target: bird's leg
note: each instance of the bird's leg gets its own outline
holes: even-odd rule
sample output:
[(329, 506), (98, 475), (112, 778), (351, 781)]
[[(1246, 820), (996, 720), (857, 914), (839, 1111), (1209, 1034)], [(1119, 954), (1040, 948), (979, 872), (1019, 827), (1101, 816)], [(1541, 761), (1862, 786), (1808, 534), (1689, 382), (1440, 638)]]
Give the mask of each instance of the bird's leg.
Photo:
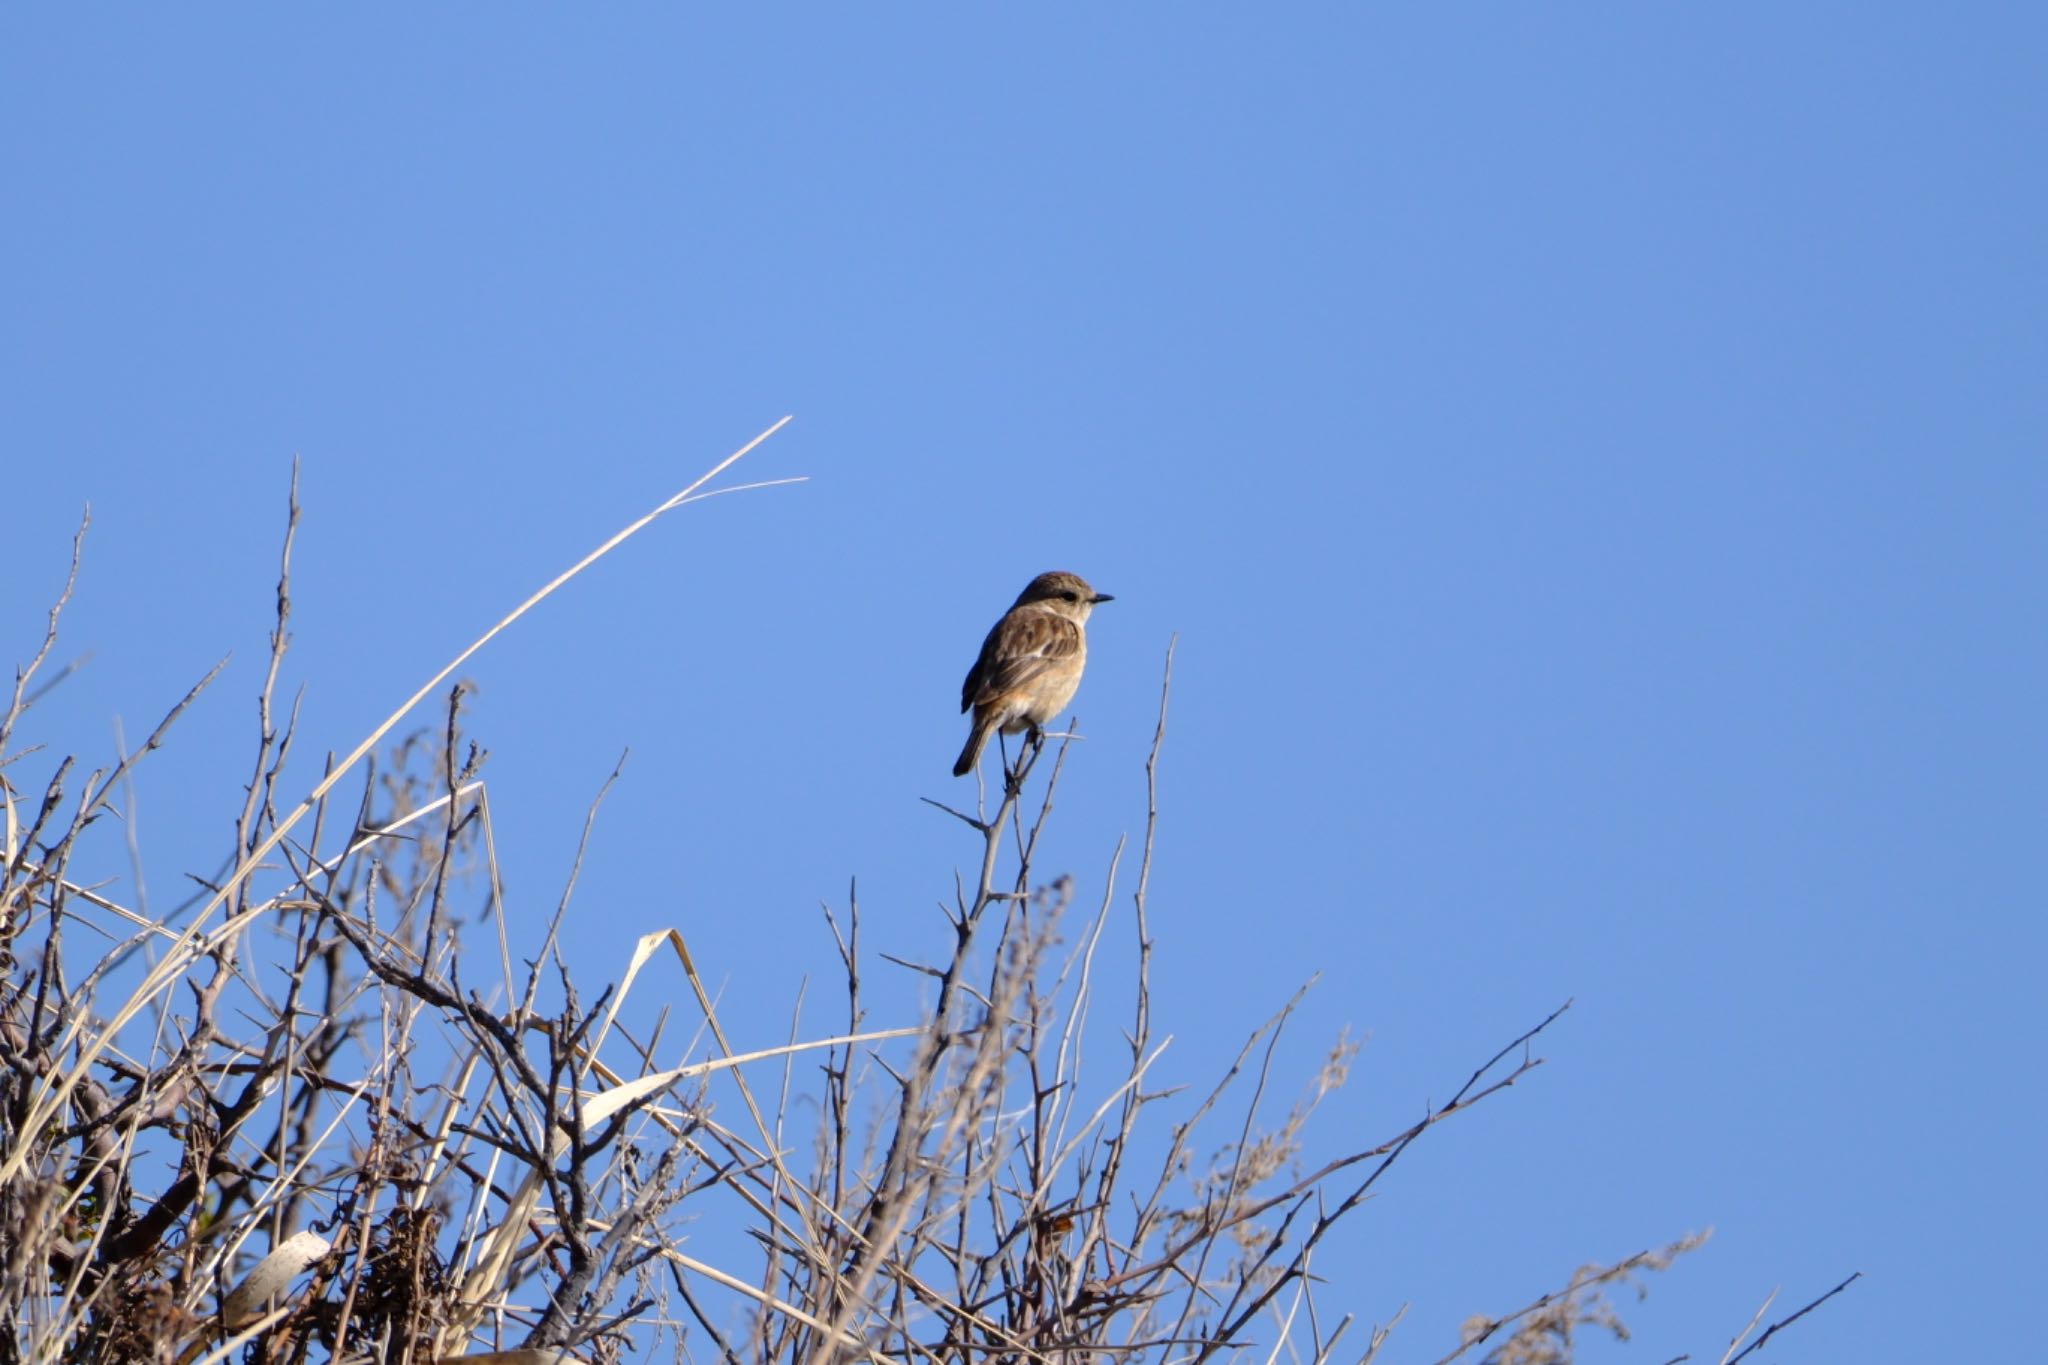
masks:
[(1014, 796), (1021, 792), (1023, 785), (1036, 761), (1044, 742), (1042, 731), (1035, 725), (1030, 725), (1025, 737), (1020, 743), (1020, 748), (1014, 768), (1009, 766), (1006, 749), (1004, 754), (1005, 764), (1006, 789), (1009, 795)]
[(1005, 754), (1007, 788), (1011, 795), (1019, 793), (1028, 774), (1044, 745), (1045, 739), (1042, 727), (1029, 723), (1025, 737), (1020, 743), (1020, 750), (1014, 771), (1008, 769), (1006, 751)]
[(1046, 742), (1046, 736), (1042, 727), (1036, 724), (1029, 724), (1025, 739), (1020, 749), (1020, 769), (1026, 769), (1035, 763)]

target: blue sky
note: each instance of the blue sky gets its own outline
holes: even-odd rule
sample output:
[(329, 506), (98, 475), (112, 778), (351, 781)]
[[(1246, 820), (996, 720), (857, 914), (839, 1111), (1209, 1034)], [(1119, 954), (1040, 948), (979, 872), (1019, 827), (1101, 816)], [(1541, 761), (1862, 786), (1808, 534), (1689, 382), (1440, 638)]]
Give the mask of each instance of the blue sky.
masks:
[(1326, 1302), (1380, 1321), (1411, 1300), (1394, 1358), (1434, 1360), (1467, 1313), (1511, 1310), (1571, 1273), (1711, 1224), (1718, 1233), (1628, 1314), (1637, 1342), (1587, 1359), (1712, 1358), (1774, 1285), (1794, 1305), (1860, 1268), (1869, 1278), (1789, 1337), (1780, 1359), (2016, 1358), (2040, 1276), (2044, 769), (2048, 771), (2048, 329), (2048, 19), (2028, 6), (1813, 6), (828, 8), (717, 13), (671, 7), (12, 9), (0, 18), (1, 400), (8, 551), (0, 619), (9, 659), (32, 650), (80, 505), (95, 518), (67, 642), (93, 661), (37, 711), (38, 740), (103, 755), (117, 715), (136, 736), (223, 652), (230, 670), (138, 779), (139, 841), (160, 885), (217, 863), (245, 771), (290, 460), (303, 460), (292, 681), (306, 683), (301, 783), (531, 588), (784, 413), (797, 419), (736, 472), (811, 482), (693, 507), (631, 542), (469, 668), (516, 920), (539, 927), (560, 891), (586, 804), (627, 747), (578, 889), (574, 961), (602, 979), (647, 929), (681, 927), (746, 1030), (779, 1041), (799, 983), (833, 979), (818, 908), (858, 877), (873, 944), (929, 955), (962, 839), (917, 797), (956, 798), (957, 685), (986, 626), (1034, 572), (1073, 568), (1119, 599), (1099, 613), (1049, 859), (1097, 892), (1117, 835), (1137, 831), (1163, 652), (1180, 637), (1153, 895), (1159, 1010), (1176, 1079), (1205, 1081), (1299, 982), (1321, 972), (1281, 1059), (1300, 1078), (1342, 1027), (1368, 1041), (1310, 1147), (1312, 1161), (1394, 1132), (1567, 996), (1537, 1077), (1428, 1141), (1320, 1260)]

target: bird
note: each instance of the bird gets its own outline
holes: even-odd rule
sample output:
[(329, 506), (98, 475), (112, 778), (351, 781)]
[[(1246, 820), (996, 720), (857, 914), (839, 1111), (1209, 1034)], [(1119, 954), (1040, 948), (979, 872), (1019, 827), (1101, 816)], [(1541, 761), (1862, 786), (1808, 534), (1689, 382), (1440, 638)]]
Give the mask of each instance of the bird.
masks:
[(1042, 742), (1042, 728), (1064, 709), (1077, 689), (1086, 661), (1085, 623), (1096, 605), (1114, 600), (1071, 572), (1052, 571), (1035, 576), (989, 632), (962, 685), (961, 710), (974, 712), (969, 737), (953, 769), (956, 778), (976, 768), (989, 734), (1029, 731), (1033, 743)]

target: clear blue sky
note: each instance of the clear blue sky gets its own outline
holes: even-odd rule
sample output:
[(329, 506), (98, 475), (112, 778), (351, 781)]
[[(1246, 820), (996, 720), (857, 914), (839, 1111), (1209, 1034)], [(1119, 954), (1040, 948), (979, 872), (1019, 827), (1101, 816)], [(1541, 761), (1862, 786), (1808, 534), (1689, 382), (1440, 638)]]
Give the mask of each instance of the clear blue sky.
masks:
[(40, 740), (105, 755), (116, 714), (134, 738), (222, 652), (230, 671), (139, 778), (140, 841), (159, 890), (217, 863), (245, 774), (289, 461), (304, 459), (293, 680), (306, 683), (299, 787), (518, 597), (786, 411), (797, 420), (738, 472), (812, 482), (690, 509), (632, 542), (470, 669), (516, 922), (539, 926), (559, 894), (586, 803), (629, 745), (578, 890), (576, 965), (602, 979), (649, 928), (682, 927), (746, 1033), (778, 1042), (802, 975), (833, 981), (818, 908), (859, 876), (872, 946), (929, 955), (963, 840), (916, 798), (956, 796), (957, 685), (983, 630), (1033, 572), (1070, 567), (1119, 598), (1099, 614), (1049, 861), (1097, 891), (1115, 838), (1143, 821), (1142, 767), (1168, 638), (1180, 637), (1153, 906), (1172, 1077), (1202, 1081), (1305, 976), (1323, 973), (1282, 1057), (1285, 1096), (1342, 1026), (1369, 1042), (1312, 1138), (1312, 1161), (1395, 1131), (1567, 996), (1537, 1078), (1425, 1143), (1320, 1260), (1326, 1304), (1380, 1320), (1411, 1299), (1394, 1358), (1434, 1360), (1466, 1313), (1516, 1308), (1572, 1271), (1713, 1224), (1715, 1241), (1655, 1283), (1617, 1360), (1711, 1359), (1774, 1285), (1789, 1307), (1860, 1268), (1870, 1278), (1786, 1339), (1775, 1359), (2015, 1359), (2037, 1346), (2040, 1252), (2048, 568), (2048, 14), (2034, 6), (1718, 6), (789, 8), (734, 17), (691, 7), (11, 7), (0, 20), (0, 425), (7, 548), (0, 654), (31, 649), (81, 503), (95, 519), (67, 643), (95, 658), (37, 713)]

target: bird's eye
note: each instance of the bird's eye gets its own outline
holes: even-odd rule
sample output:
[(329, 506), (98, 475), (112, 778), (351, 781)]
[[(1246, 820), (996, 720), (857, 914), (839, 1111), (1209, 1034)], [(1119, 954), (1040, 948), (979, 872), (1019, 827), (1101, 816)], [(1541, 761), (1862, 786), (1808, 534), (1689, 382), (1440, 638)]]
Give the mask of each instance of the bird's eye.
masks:
[(1078, 595), (1073, 591), (1066, 591), (1060, 594), (1066, 601), (1073, 602), (1078, 600)]

